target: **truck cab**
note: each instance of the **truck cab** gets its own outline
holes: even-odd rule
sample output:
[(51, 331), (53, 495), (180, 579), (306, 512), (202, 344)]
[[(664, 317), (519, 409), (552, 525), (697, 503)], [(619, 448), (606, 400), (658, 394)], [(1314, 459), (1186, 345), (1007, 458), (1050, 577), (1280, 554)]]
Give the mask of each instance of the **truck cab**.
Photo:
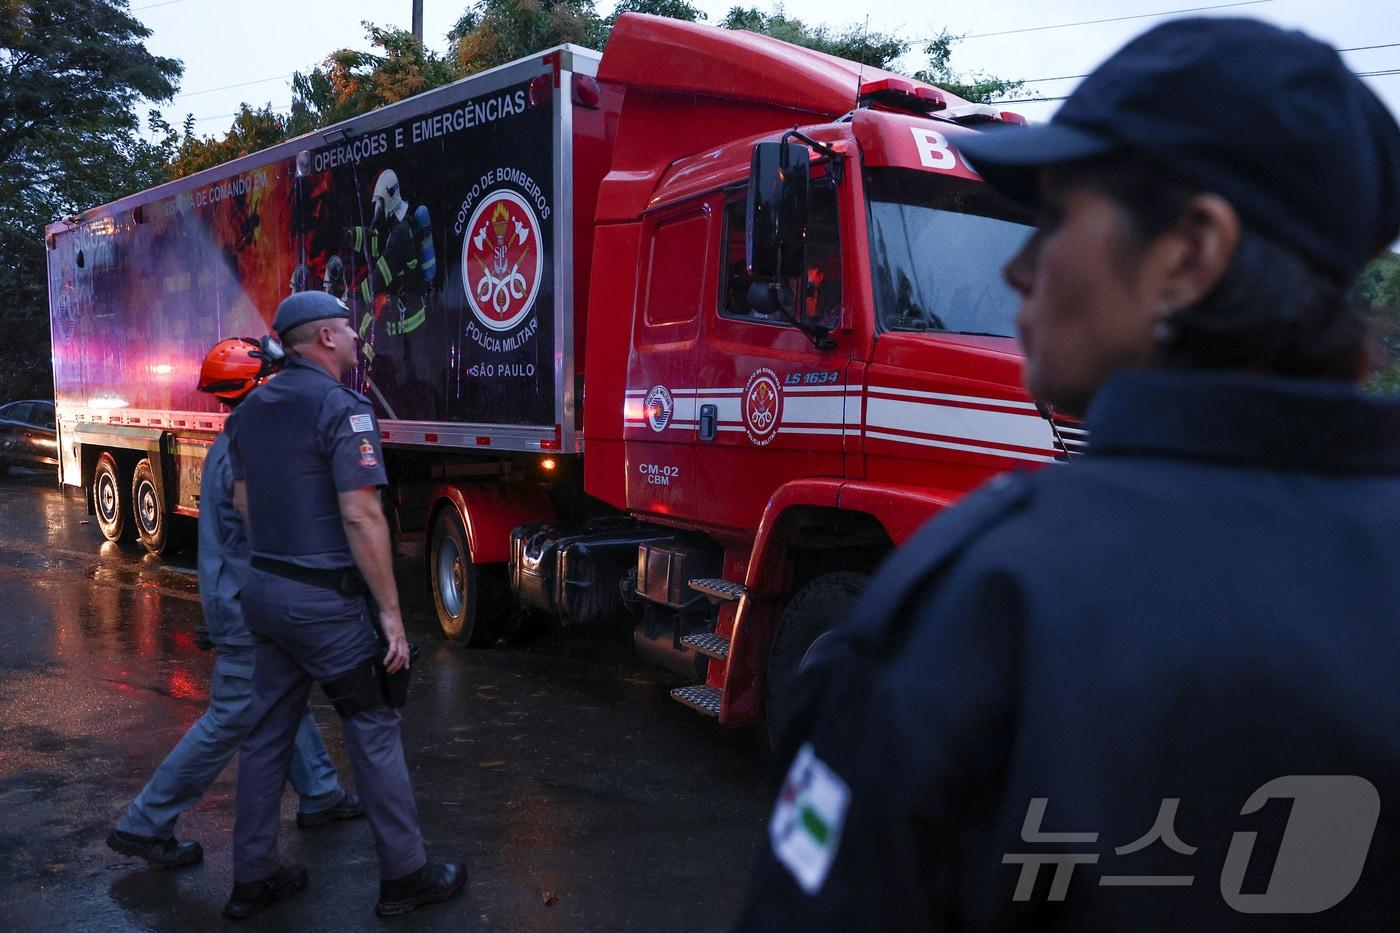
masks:
[[(750, 34), (723, 33), (675, 21), (624, 16), (598, 71), (601, 84), (623, 89), (614, 162), (600, 187), (585, 368), (586, 490), (653, 528), (675, 529), (673, 539), (640, 543), (635, 590), (665, 621), (651, 625), (651, 655), (678, 671), (695, 670), (704, 682), (675, 691), (676, 698), (729, 724), (751, 721), (776, 706), (813, 643), (847, 611), (875, 566), (929, 517), (997, 472), (1066, 457), (1065, 432), (1023, 392), (1013, 322), (1016, 301), (999, 272), (1027, 235), (1027, 217), (988, 189), (957, 153), (957, 139), (985, 123), (1021, 120), (925, 85)], [(698, 593), (713, 612), (695, 611)]]

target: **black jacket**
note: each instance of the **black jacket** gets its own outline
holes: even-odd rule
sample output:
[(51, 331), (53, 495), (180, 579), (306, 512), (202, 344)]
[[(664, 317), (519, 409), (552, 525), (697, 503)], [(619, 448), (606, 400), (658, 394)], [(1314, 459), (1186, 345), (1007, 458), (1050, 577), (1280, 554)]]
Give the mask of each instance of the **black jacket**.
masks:
[(805, 681), (804, 719), (786, 746), (800, 763), (790, 771), (737, 930), (1054, 930), (1397, 929), (1400, 920), (1400, 401), (1367, 397), (1348, 385), (1221, 374), (1144, 373), (1114, 377), (1089, 412), (1090, 454), (1069, 465), (1000, 478), (928, 524), (881, 570), (835, 643)]

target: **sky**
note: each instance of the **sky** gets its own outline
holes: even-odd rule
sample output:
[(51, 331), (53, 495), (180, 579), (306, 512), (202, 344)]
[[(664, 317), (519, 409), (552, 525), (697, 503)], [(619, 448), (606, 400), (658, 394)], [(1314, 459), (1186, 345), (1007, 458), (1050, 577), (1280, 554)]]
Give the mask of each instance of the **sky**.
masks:
[[(178, 98), (160, 109), (176, 128), (191, 113), (201, 135), (222, 135), (242, 101), (287, 110), (291, 101), (290, 74), (315, 67), (330, 51), (341, 48), (369, 49), (362, 22), (410, 27), (411, 1), (243, 0), (233, 5), (219, 0), (130, 0), (133, 14), (154, 31), (146, 46), (154, 53), (179, 59), (186, 65)], [(945, 28), (965, 37), (956, 44), (951, 64), (959, 71), (1025, 79), (1061, 78), (1030, 83), (1017, 97), (1055, 98), (1069, 93), (1082, 76), (1129, 39), (1167, 16), (1145, 16), (1219, 4), (1221, 0), (986, 0), (954, 5), (911, 4), (904, 0), (866, 0), (867, 20), (853, 20), (850, 0), (791, 0), (782, 6), (788, 16), (840, 28), (853, 25), (899, 36), (914, 43)], [(1395, 114), (1400, 115), (1400, 18), (1389, 0), (1236, 0), (1230, 6), (1188, 15), (1247, 15), (1305, 31), (1342, 49), (1391, 45), (1343, 53), (1355, 72), (1393, 71), (1364, 78)], [(424, 0), (425, 44), (438, 51), (446, 50), (446, 34), (467, 7), (465, 0)], [(1008, 105), (1034, 120), (1048, 120), (1059, 103), (1049, 100)], [(735, 2), (731, 0), (691, 0), (716, 23)], [(780, 4), (762, 0), (748, 4), (770, 13)], [(610, 0), (598, 0), (599, 12), (611, 10)], [(910, 72), (920, 64), (917, 55), (906, 63)]]

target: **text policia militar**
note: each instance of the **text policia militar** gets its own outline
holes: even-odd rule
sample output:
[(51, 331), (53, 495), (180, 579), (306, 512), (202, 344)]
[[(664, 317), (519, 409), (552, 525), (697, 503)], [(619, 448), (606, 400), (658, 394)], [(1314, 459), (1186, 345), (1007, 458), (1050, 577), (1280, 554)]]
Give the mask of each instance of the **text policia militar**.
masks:
[(521, 89), (475, 99), (446, 111), (380, 132), (352, 140), (316, 153), (314, 157), (314, 171), (319, 172), (378, 156), (385, 153), (514, 116), (526, 109), (526, 92)]

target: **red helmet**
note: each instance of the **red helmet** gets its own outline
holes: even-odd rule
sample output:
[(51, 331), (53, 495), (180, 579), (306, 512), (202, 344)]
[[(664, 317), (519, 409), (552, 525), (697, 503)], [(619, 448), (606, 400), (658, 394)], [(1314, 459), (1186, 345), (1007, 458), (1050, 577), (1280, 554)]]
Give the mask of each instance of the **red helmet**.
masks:
[(197, 389), (228, 402), (237, 402), (258, 385), (265, 381), (270, 374), (258, 340), (240, 337), (221, 340), (207, 354), (201, 366)]

